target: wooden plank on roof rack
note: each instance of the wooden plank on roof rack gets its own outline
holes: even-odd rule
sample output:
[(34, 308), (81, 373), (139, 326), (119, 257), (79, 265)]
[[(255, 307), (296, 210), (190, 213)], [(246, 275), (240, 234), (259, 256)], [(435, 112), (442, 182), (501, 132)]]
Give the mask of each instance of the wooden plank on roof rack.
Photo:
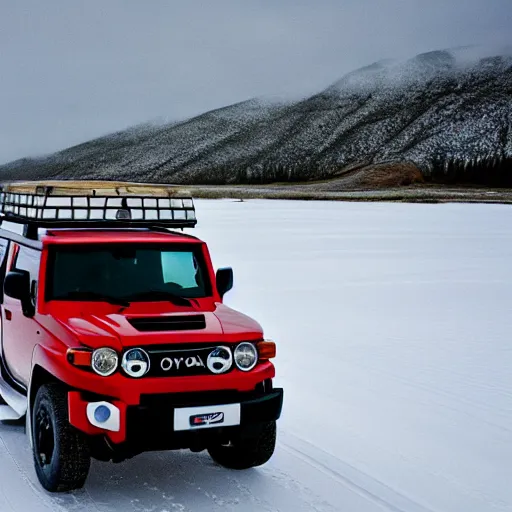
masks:
[(55, 196), (121, 196), (183, 197), (191, 197), (191, 193), (187, 189), (180, 186), (172, 185), (166, 185), (113, 181), (81, 181), (50, 180), (46, 181), (40, 181), (10, 182), (1, 185), (4, 192), (27, 194), (41, 194)]

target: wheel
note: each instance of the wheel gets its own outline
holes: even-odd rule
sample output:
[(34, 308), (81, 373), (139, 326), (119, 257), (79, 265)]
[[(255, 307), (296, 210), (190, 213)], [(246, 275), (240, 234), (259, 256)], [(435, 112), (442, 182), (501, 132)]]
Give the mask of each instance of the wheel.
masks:
[(208, 452), (214, 461), (227, 468), (241, 470), (262, 465), (266, 463), (272, 456), (274, 452), (276, 443), (276, 422), (273, 421), (249, 430), (243, 430), (231, 440), (229, 444), (212, 446), (208, 448)]
[(84, 435), (70, 424), (68, 418), (67, 394), (63, 385), (51, 383), (40, 387), (37, 392), (32, 410), (31, 425), (33, 453), (36, 472), (41, 485), (47, 490), (53, 492), (64, 492), (83, 487), (90, 468), (90, 454), (88, 444)]

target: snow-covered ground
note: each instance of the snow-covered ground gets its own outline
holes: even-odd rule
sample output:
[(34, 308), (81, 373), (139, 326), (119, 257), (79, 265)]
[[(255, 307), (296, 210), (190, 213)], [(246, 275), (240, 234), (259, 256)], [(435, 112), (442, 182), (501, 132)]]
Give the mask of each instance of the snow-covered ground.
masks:
[(209, 243), (215, 266), (234, 266), (236, 288), (225, 297), (227, 303), (256, 317), (278, 342), (278, 384), (285, 386), (285, 401), (276, 456), (264, 467), (244, 472), (227, 471), (214, 465), (207, 455), (184, 452), (148, 453), (118, 465), (94, 462), (85, 490), (67, 495), (47, 495), (37, 483), (26, 438), (21, 427), (0, 425), (0, 511), (231, 511), (308, 511), (479, 512), (512, 510), (512, 208), (498, 205), (435, 205), (246, 201), (198, 201), (199, 235)]

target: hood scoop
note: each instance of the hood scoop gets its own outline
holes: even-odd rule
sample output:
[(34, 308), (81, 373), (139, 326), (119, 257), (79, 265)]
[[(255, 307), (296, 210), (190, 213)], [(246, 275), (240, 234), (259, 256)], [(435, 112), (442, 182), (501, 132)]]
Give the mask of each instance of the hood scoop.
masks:
[(206, 329), (206, 321), (204, 315), (172, 315), (174, 316), (138, 318), (127, 318), (128, 322), (136, 329), (141, 332), (174, 331), (197, 330)]

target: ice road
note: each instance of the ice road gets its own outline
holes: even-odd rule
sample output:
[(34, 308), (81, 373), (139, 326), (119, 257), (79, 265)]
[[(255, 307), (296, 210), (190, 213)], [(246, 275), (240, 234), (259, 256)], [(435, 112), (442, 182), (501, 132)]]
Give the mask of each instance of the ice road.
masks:
[(512, 510), (512, 207), (497, 205), (439, 205), (253, 201), (197, 201), (199, 228), (194, 233), (208, 241), (215, 266), (234, 266), (236, 287), (226, 297), (226, 303), (257, 318), (278, 343), (277, 384), (285, 387), (285, 399), (276, 454), (268, 465), (242, 473), (216, 467), (206, 453), (172, 452), (147, 453), (118, 465), (94, 462), (85, 489), (66, 495), (49, 495), (38, 485), (23, 427), (0, 424), (0, 512), (28, 512), (51, 511), (216, 511), (479, 512)]

